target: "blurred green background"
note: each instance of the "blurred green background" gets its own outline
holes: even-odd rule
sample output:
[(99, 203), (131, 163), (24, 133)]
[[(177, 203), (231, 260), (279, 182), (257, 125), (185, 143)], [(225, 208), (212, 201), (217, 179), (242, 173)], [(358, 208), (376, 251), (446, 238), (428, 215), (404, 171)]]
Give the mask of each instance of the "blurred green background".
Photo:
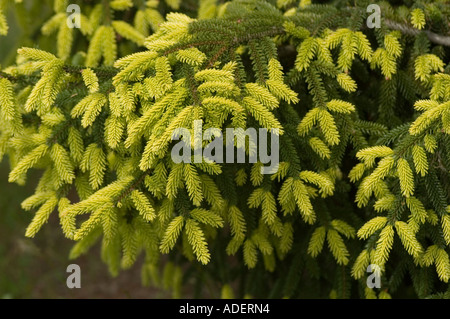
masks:
[[(57, 213), (52, 215), (48, 224), (44, 226), (34, 239), (29, 239), (24, 236), (26, 228), (33, 216), (33, 212), (26, 212), (21, 209), (20, 204), (23, 200), (34, 193), (34, 188), (41, 173), (37, 171), (29, 171), (27, 186), (23, 187), (8, 183), (8, 176), (10, 169), (7, 156), (0, 161), (0, 298), (169, 298), (170, 294), (159, 290), (142, 287), (140, 276), (140, 262), (130, 270), (124, 271), (115, 279), (110, 276), (107, 269), (100, 259), (99, 246), (94, 247), (89, 254), (74, 261), (68, 259), (69, 252), (74, 243), (69, 240), (65, 239), (60, 229)], [(51, 16), (51, 11), (47, 1), (38, 1), (32, 0), (20, 5), (14, 10), (8, 10), (7, 15), (8, 24), (10, 29), (7, 37), (0, 37), (0, 64), (3, 68), (14, 62), (17, 49), (22, 46), (30, 46), (54, 51), (55, 38), (49, 37), (42, 37), (38, 43), (34, 39), (39, 33), (39, 29), (43, 22)], [(73, 263), (78, 264), (81, 268), (81, 289), (69, 289), (66, 285), (66, 279), (70, 274), (66, 272), (67, 266)], [(30, 6), (39, 6), (40, 14), (32, 19), (27, 18), (23, 11), (30, 9)]]

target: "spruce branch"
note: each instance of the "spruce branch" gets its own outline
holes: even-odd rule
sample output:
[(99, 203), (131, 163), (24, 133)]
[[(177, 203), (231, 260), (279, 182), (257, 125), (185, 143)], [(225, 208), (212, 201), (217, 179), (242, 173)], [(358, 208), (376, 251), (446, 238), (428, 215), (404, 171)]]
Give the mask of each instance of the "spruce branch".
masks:
[[(25, 85), (35, 85), (39, 81), (40, 77), (33, 75), (25, 76), (27, 75), (13, 75), (0, 71), (0, 78), (5, 78), (10, 81), (14, 83), (19, 83)], [(118, 69), (111, 67), (98, 67), (96, 68), (90, 68), (96, 73), (98, 77), (107, 79), (112, 78), (118, 73)], [(70, 65), (66, 65), (62, 68), (66, 73), (77, 74), (81, 74), (81, 71), (88, 68), (86, 67)]]
[(212, 68), (217, 60), (223, 55), (228, 48), (227, 46), (222, 46), (217, 52), (209, 61), (207, 64), (207, 68)]
[(218, 40), (216, 41), (201, 41), (184, 44), (176, 46), (173, 47), (163, 52), (162, 55), (166, 56), (170, 54), (175, 52), (193, 47), (216, 45), (226, 45), (226, 42), (222, 40)]
[(114, 203), (117, 206), (122, 200), (128, 196), (135, 190), (140, 187), (140, 186), (144, 181), (145, 177), (150, 174), (153, 170), (148, 170), (144, 172), (142, 172), (135, 178), (133, 182), (129, 184), (129, 186), (124, 190), (115, 198)]
[(402, 24), (391, 20), (385, 19), (384, 21), (387, 26), (392, 29), (400, 31), (405, 34), (412, 36), (416, 36), (420, 34), (421, 32), (425, 32), (425, 33), (430, 41), (436, 44), (442, 45), (445, 46), (450, 46), (450, 36), (446, 36), (437, 34), (428, 30), (424, 31), (421, 31), (413, 28), (405, 24)]
[(36, 76), (32, 76), (18, 75), (16, 76), (0, 71), (0, 78), (4, 78), (14, 83), (20, 83), (26, 85), (33, 85), (40, 79)]
[[(119, 71), (117, 68), (105, 66), (101, 66), (103, 67), (89, 67), (89, 69), (91, 69), (95, 72), (98, 77), (105, 78), (112, 78), (117, 75)], [(88, 69), (88, 67), (71, 65), (65, 65), (64, 67), (63, 65), (63, 70), (68, 73), (75, 74), (81, 73), (83, 70)]]
[(111, 26), (112, 18), (112, 14), (110, 4), (110, 0), (103, 0), (102, 3), (102, 4), (104, 8), (103, 10), (104, 16), (103, 16), (105, 24), (109, 26), (110, 24)]
[(189, 79), (188, 83), (190, 92), (191, 92), (191, 95), (194, 101), (194, 104), (198, 106), (201, 105), (201, 102), (199, 98), (197, 90), (198, 90), (198, 85), (196, 82), (194, 72), (191, 67), (185, 66), (184, 68), (188, 79)]
[[(42, 49), (23, 47), (16, 65), (0, 71), (0, 159), (8, 155), (12, 165), (10, 181), (24, 184), (30, 168), (44, 171), (34, 194), (22, 203), (23, 210), (38, 209), (27, 234), (32, 237), (46, 221), (52, 211), (58, 211), (64, 236), (77, 242), (70, 256), (78, 256), (102, 240), (102, 257), (113, 275), (133, 265), (143, 253), (142, 279), (146, 284), (159, 282), (161, 266), (164, 286), (173, 288), (177, 297), (184, 283), (197, 276), (198, 298), (210, 288), (226, 297), (234, 294), (256, 298), (303, 297), (300, 282), (305, 271), (313, 273), (313, 282), (306, 278), (305, 286), (324, 285), (326, 295), (345, 298), (357, 295), (355, 280), (362, 280), (370, 262), (377, 263), (388, 280), (381, 291), (360, 290), (360, 297), (389, 298), (396, 288), (414, 296), (424, 297), (444, 287), (433, 280), (450, 281), (450, 207), (448, 203), (449, 186), (450, 146), (450, 75), (443, 71), (450, 60), (439, 48), (450, 47), (447, 19), (449, 7), (436, 0), (437, 15), (413, 6), (407, 0), (397, 0), (402, 9), (384, 4), (383, 12), (389, 14), (379, 30), (369, 30), (365, 23), (366, 3), (342, 1), (318, 5), (289, 0), (187, 0), (85, 0), (82, 32), (65, 28), (65, 0), (56, 0), (53, 7), (56, 15), (29, 39), (43, 45)], [(234, 136), (233, 160), (207, 162), (206, 143), (216, 157), (216, 147), (226, 146), (215, 133), (202, 143), (205, 162), (176, 163), (170, 150), (189, 153), (182, 143), (173, 143), (173, 131), (185, 128), (184, 142), (191, 141), (194, 120), (201, 120), (205, 130), (248, 129)], [(278, 128), (278, 147), (271, 143), (252, 164), (251, 130)], [(404, 288), (411, 283), (392, 271), (399, 259), (410, 268), (415, 291)], [(261, 172), (264, 157), (276, 162), (269, 154), (278, 156), (277, 172), (267, 175)], [(39, 37), (58, 30), (56, 56)], [(239, 138), (243, 138), (244, 163), (240, 162)], [(35, 13), (22, 5), (20, 13)], [(85, 65), (79, 62), (87, 49)], [(161, 254), (170, 253), (168, 264)], [(134, 46), (142, 41), (146, 49)]]

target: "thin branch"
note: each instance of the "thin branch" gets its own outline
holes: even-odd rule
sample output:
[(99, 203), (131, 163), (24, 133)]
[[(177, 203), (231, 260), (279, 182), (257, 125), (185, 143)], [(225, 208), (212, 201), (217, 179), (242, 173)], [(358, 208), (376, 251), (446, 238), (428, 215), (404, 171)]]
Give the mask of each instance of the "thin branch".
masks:
[[(98, 77), (107, 78), (113, 77), (117, 74), (119, 70), (116, 68), (112, 67), (108, 67), (102, 66), (103, 67), (98, 67), (94, 68), (92, 67), (88, 67), (91, 69), (95, 72)], [(65, 65), (64, 67), (63, 65), (63, 70), (68, 73), (75, 73), (73, 74), (79, 73), (83, 70), (89, 68), (84, 66)]]
[(253, 41), (249, 41), (249, 43), (248, 44), (250, 49), (251, 55), (254, 60), (256, 68), (257, 68), (258, 80), (261, 84), (264, 84), (265, 82), (265, 78), (264, 71), (261, 60), (260, 59), (257, 50)]
[(17, 82), (25, 84), (33, 84), (38, 81), (38, 78), (34, 76), (30, 76), (20, 75), (16, 76), (0, 71), (0, 78), (5, 78), (14, 83), (18, 83)]
[(416, 36), (423, 32), (425, 33), (430, 41), (437, 44), (445, 46), (450, 46), (450, 36), (443, 36), (427, 30), (425, 31), (418, 30), (408, 26), (409, 25), (402, 24), (391, 20), (385, 19), (384, 22), (389, 28), (396, 30), (398, 30), (405, 34), (413, 36)]
[(126, 189), (121, 192), (117, 198), (115, 198), (114, 203), (117, 206), (122, 200), (128, 196), (135, 190), (139, 188), (140, 184), (144, 181), (146, 176), (150, 174), (153, 170), (148, 170), (144, 172), (141, 172), (139, 176), (131, 183), (129, 185)]
[(227, 46), (222, 46), (217, 52), (210, 60), (207, 64), (207, 68), (212, 68), (217, 60), (223, 55), (228, 48)]

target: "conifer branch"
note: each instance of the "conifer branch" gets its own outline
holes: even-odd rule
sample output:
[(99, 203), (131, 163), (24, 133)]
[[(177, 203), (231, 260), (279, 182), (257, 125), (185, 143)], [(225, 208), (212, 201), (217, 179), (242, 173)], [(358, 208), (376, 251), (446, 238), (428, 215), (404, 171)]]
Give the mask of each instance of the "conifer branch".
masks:
[(4, 78), (14, 83), (20, 83), (26, 85), (34, 85), (39, 79), (39, 77), (35, 76), (30, 76), (20, 75), (14, 76), (9, 74), (2, 71), (0, 71), (0, 78)]
[(222, 46), (212, 58), (208, 61), (207, 66), (206, 68), (210, 68), (214, 66), (215, 62), (225, 53), (227, 49), (230, 50), (233, 48), (229, 48), (226, 46)]
[(151, 174), (152, 170), (148, 170), (140, 173), (138, 177), (134, 179), (134, 181), (129, 184), (129, 186), (124, 189), (113, 201), (115, 206), (120, 203), (135, 190), (139, 188), (140, 186), (144, 181), (145, 177)]
[[(96, 74), (98, 76), (102, 78), (112, 78), (117, 75), (117, 73), (120, 71), (116, 68), (112, 67), (103, 66), (101, 67), (90, 67)], [(77, 74), (82, 72), (83, 70), (88, 69), (88, 67), (71, 65), (64, 65), (62, 69), (68, 73)]]
[(450, 36), (448, 36), (440, 35), (428, 30), (423, 31), (415, 29), (405, 24), (403, 24), (396, 22), (392, 20), (385, 19), (384, 22), (389, 28), (396, 30), (398, 30), (405, 34), (412, 36), (416, 36), (423, 32), (425, 33), (430, 41), (437, 44), (445, 46), (450, 46)]
[(103, 14), (105, 25), (111, 25), (111, 13), (110, 0), (102, 0), (103, 10)]
[[(113, 275), (137, 262), (140, 253), (145, 254), (142, 276), (146, 283), (162, 275), (164, 284), (178, 295), (182, 284), (197, 274), (199, 291), (220, 276), (223, 296), (276, 297), (297, 297), (304, 270), (319, 274), (307, 286), (318, 283), (335, 297), (349, 297), (355, 286), (349, 279), (364, 280), (368, 266), (377, 262), (388, 279), (382, 292), (365, 289), (360, 297), (388, 298), (409, 283), (402, 278), (397, 261), (399, 256), (409, 268), (416, 295), (425, 297), (443, 287), (437, 281), (450, 281), (450, 207), (448, 202), (450, 158), (450, 75), (445, 71), (450, 59), (436, 45), (450, 46), (450, 34), (435, 34), (432, 30), (447, 30), (448, 6), (441, 1), (433, 0), (441, 12), (430, 13), (425, 2), (419, 8), (401, 0), (398, 7), (382, 4), (389, 15), (379, 30), (369, 30), (364, 21), (366, 5), (344, 0), (315, 6), (318, 1), (264, 0), (160, 0), (84, 0), (81, 30), (66, 28), (65, 0), (51, 2), (55, 13), (31, 38), (46, 47), (39, 37), (57, 33), (56, 52), (26, 47), (19, 49), (17, 63), (0, 72), (0, 159), (7, 155), (12, 166), (8, 181), (25, 184), (29, 169), (44, 170), (34, 194), (22, 202), (23, 210), (37, 209), (25, 235), (33, 238), (54, 211), (58, 211), (63, 234), (77, 242), (70, 257), (77, 257), (101, 240), (102, 257)], [(229, 128), (235, 128), (233, 159), (215, 149), (225, 146)], [(196, 145), (198, 119), (202, 124), (203, 161), (198, 162), (192, 144)], [(8, 31), (6, 13), (0, 11), (0, 35)], [(228, 280), (241, 281), (240, 292), (234, 292)], [(183, 135), (183, 143), (174, 143), (174, 133), (180, 129)], [(262, 142), (264, 131), (278, 135), (267, 136), (270, 146)], [(37, 8), (21, 5), (21, 14)], [(161, 254), (170, 254), (170, 263), (164, 263)], [(326, 279), (336, 277), (334, 287)], [(188, 261), (192, 271), (183, 272)], [(209, 154), (219, 161), (206, 161)], [(425, 41), (407, 41), (412, 36)], [(203, 269), (198, 262), (212, 266)], [(241, 256), (223, 258), (224, 254)]]

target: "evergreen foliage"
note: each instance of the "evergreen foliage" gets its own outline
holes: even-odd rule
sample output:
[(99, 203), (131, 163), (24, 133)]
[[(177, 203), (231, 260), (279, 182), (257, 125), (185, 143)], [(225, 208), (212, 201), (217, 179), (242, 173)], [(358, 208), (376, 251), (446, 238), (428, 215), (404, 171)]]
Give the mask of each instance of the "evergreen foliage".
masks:
[[(9, 181), (24, 185), (30, 168), (43, 171), (34, 195), (24, 200), (21, 207), (35, 212), (25, 235), (33, 238), (54, 213), (58, 216), (64, 236), (76, 242), (69, 258), (77, 258), (99, 242), (102, 258), (112, 275), (133, 266), (142, 256), (142, 282), (170, 289), (180, 298), (184, 285), (194, 282), (196, 296), (206, 296), (205, 282), (217, 287), (217, 297), (324, 297), (339, 298), (444, 297), (450, 294), (450, 248), (450, 6), (446, 0), (379, 2), (382, 14), (381, 28), (366, 27), (368, 1), (333, 1), (332, 5), (293, 0), (196, 0), (135, 1), (127, 0), (75, 1), (82, 9), (80, 30), (67, 27), (67, 0), (26, 1), (0, 0), (0, 38), (8, 33), (8, 15), (14, 11), (24, 20), (40, 10), (49, 14), (37, 30), (19, 20), (31, 39), (22, 43), (14, 62), (0, 70), (0, 158), (7, 157), (11, 166)], [(201, 121), (203, 128), (257, 128), (278, 129), (280, 144), (280, 162), (277, 173), (261, 174), (262, 162), (227, 164), (206, 162), (176, 163), (171, 159), (172, 133), (179, 128), (188, 128), (194, 136), (194, 121)], [(371, 290), (366, 286), (368, 264), (381, 266), (382, 288)]]

